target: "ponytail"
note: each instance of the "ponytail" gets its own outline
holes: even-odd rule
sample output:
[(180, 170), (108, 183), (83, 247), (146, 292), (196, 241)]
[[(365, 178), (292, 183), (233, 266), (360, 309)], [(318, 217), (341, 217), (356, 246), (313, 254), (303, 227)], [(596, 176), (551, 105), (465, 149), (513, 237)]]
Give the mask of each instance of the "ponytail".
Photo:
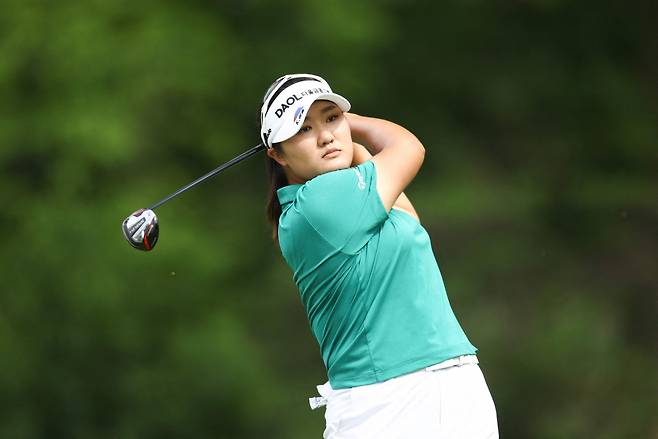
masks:
[[(272, 227), (272, 238), (278, 244), (278, 230), (279, 220), (282, 210), (278, 197), (277, 190), (288, 185), (288, 180), (283, 168), (280, 164), (266, 154), (266, 165), (268, 176), (268, 182), (269, 184), (267, 197), (266, 212), (267, 219)], [(263, 104), (270, 93), (274, 88), (284, 77), (277, 80), (270, 86), (263, 99)], [(282, 153), (281, 143), (273, 143), (272, 147), (277, 153)], [(262, 129), (262, 115), (259, 109), (258, 116), (258, 126), (260, 132)]]
[[(267, 168), (269, 185), (268, 192), (268, 196), (266, 208), (266, 214), (268, 221), (272, 226), (272, 237), (274, 241), (278, 243), (278, 228), (279, 220), (282, 210), (277, 194), (277, 190), (288, 185), (288, 180), (282, 166), (273, 159), (266, 155), (266, 164)], [(280, 143), (276, 143), (272, 146), (277, 152), (281, 153), (281, 147)]]

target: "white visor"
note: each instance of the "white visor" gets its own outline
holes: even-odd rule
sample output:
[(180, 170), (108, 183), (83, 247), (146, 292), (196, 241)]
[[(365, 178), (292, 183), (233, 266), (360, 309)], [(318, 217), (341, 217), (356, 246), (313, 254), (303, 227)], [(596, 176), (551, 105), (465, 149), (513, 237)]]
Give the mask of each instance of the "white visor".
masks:
[(343, 111), (349, 111), (351, 106), (348, 100), (337, 94), (333, 93), (327, 82), (319, 76), (308, 74), (296, 74), (294, 75), (287, 75), (278, 79), (266, 93), (261, 110), (261, 138), (266, 148), (272, 148), (273, 144), (287, 140), (298, 132), (305, 118), (312, 103), (318, 100), (327, 100), (333, 102)]

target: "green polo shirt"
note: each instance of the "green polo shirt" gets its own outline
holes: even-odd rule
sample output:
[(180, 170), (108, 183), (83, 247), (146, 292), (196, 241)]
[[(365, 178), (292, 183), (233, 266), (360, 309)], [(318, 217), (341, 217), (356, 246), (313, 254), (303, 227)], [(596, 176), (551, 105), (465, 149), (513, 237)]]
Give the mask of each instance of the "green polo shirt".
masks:
[(476, 349), (465, 336), (450, 306), (442, 278), (426, 231), (413, 216), (396, 209), (386, 212), (376, 188), (376, 169), (372, 160), (358, 166), (322, 174), (301, 185), (292, 185), (279, 189), (278, 197), (283, 209), (279, 224), (279, 238), (282, 254), (291, 269), (310, 323), (312, 331), (318, 341), (332, 387), (338, 389), (376, 383), (461, 355), (474, 354)]

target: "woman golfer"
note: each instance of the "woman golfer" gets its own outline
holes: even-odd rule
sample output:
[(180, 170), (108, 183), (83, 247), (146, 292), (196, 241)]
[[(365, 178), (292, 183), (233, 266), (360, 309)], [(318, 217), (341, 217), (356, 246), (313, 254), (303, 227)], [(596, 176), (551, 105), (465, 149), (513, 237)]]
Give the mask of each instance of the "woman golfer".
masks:
[(347, 113), (351, 103), (333, 91), (323, 78), (305, 73), (280, 77), (265, 94), (261, 110), (261, 138), (267, 148), (271, 185), (268, 214), (282, 254), (293, 273), (313, 332), (319, 344), (330, 381), (317, 387), (321, 397), (311, 399), (311, 406), (326, 405), (324, 438), (405, 438), (498, 438), (495, 407), (477, 361), (476, 348), (470, 343), (452, 312), (427, 231), (420, 225), (416, 211), (403, 191), (416, 175), (424, 159), (425, 148), (413, 134), (393, 122)]

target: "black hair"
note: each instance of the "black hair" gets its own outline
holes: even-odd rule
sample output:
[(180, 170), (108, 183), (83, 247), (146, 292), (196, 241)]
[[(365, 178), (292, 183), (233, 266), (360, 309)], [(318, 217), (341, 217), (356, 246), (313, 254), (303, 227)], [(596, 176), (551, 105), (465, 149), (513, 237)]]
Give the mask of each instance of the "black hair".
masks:
[[(278, 228), (279, 220), (282, 210), (277, 193), (278, 189), (287, 186), (289, 183), (283, 167), (275, 160), (266, 155), (266, 164), (268, 175), (268, 188), (266, 210), (266, 214), (268, 221), (272, 227), (272, 237), (274, 241), (278, 243)], [(279, 153), (282, 153), (281, 143), (275, 143), (272, 148)]]

